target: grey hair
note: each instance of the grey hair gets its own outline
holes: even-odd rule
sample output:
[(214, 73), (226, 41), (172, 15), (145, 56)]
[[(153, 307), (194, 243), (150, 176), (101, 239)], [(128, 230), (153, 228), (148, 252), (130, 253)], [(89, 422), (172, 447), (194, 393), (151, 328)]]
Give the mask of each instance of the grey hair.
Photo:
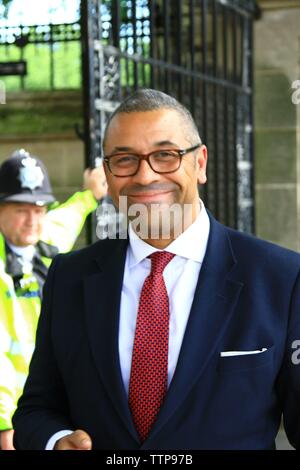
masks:
[(114, 111), (109, 117), (104, 134), (103, 141), (103, 148), (104, 148), (109, 127), (111, 122), (116, 115), (123, 113), (128, 113), (153, 111), (163, 109), (168, 109), (176, 111), (183, 119), (187, 133), (187, 137), (193, 145), (196, 139), (200, 144), (201, 142), (200, 136), (192, 115), (188, 109), (173, 97), (163, 92), (152, 89), (140, 89), (126, 98)]

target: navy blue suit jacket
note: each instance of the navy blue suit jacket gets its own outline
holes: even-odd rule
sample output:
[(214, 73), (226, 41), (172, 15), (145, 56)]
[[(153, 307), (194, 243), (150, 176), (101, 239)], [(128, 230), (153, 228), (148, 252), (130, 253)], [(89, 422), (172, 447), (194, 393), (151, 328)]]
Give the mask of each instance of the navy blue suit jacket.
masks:
[[(132, 420), (122, 381), (118, 353), (118, 326), (121, 290), (127, 244), (125, 240), (104, 240), (77, 252), (57, 257), (51, 267), (45, 287), (43, 307), (38, 329), (36, 347), (24, 393), (13, 421), (15, 429), (15, 445), (20, 449), (44, 449), (49, 438), (58, 431), (64, 429), (83, 429), (91, 435), (94, 449), (272, 449), (283, 412), (287, 434), (292, 445), (300, 449), (300, 364), (300, 287), (299, 276), (300, 256), (293, 252), (227, 228), (211, 218), (211, 228), (207, 250), (200, 274), (177, 366), (164, 403), (147, 440), (141, 446)], [(258, 354), (221, 357), (221, 351), (255, 351), (263, 348), (267, 350)]]

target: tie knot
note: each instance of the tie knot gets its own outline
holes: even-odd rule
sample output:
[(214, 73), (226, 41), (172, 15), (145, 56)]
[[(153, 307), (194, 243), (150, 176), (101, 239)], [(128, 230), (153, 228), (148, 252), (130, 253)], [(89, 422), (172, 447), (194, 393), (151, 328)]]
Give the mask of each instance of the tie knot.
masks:
[(164, 251), (157, 251), (159, 252), (155, 252), (150, 256), (151, 262), (151, 273), (162, 273), (167, 265), (173, 258), (175, 254)]

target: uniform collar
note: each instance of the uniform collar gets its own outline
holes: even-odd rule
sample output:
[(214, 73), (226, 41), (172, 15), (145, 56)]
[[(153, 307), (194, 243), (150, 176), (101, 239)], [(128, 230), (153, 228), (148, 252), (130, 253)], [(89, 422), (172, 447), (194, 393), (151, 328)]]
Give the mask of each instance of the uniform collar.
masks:
[(7, 244), (11, 251), (12, 251), (18, 256), (29, 261), (31, 261), (35, 253), (35, 247), (32, 245), (31, 245), (24, 247), (16, 246), (7, 241), (6, 242)]

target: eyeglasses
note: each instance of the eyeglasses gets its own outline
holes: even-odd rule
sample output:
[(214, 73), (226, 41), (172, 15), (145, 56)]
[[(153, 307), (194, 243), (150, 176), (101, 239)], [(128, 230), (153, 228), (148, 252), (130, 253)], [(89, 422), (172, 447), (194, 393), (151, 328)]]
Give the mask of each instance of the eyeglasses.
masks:
[(152, 170), (158, 174), (171, 173), (176, 172), (180, 167), (183, 156), (199, 148), (203, 144), (199, 143), (187, 149), (162, 149), (145, 154), (138, 154), (126, 152), (122, 153), (118, 153), (107, 156), (103, 159), (106, 163), (109, 170), (114, 176), (123, 177), (133, 176), (137, 174), (142, 160), (146, 160)]

